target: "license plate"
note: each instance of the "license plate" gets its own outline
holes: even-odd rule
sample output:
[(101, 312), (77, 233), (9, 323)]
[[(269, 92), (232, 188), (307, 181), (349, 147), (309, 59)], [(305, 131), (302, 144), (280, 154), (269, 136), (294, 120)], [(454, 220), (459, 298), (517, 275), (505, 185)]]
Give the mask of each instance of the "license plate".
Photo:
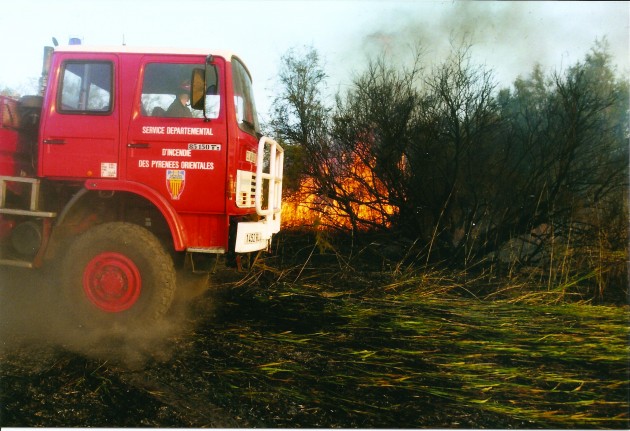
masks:
[(260, 242), (262, 238), (262, 234), (259, 232), (251, 232), (253, 233), (249, 233), (245, 234), (245, 243), (249, 244), (253, 244), (258, 243)]

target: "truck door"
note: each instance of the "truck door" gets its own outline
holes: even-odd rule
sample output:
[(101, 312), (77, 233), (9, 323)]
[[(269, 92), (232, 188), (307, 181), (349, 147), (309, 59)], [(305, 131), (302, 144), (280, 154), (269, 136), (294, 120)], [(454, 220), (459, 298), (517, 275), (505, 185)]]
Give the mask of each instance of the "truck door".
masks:
[(148, 57), (142, 70), (140, 95), (137, 99), (139, 115), (134, 115), (130, 125), (127, 147), (127, 180), (140, 182), (152, 188), (165, 197), (179, 213), (220, 214), (225, 212), (225, 196), (227, 137), (225, 118), (221, 108), (221, 83), (219, 77), (223, 65), (218, 62), (212, 68), (212, 78), (208, 83), (208, 98), (207, 111), (211, 120), (204, 120), (202, 111), (192, 110), (189, 105), (191, 79), (194, 68), (204, 68), (204, 63), (197, 58), (186, 63), (180, 58), (174, 63)]
[(118, 102), (115, 96), (115, 68), (116, 60), (115, 56), (106, 54), (91, 54), (89, 60), (69, 57), (59, 62), (54, 69), (56, 73), (43, 115), (39, 157), (40, 175), (50, 177), (97, 178), (118, 178), (119, 124)]

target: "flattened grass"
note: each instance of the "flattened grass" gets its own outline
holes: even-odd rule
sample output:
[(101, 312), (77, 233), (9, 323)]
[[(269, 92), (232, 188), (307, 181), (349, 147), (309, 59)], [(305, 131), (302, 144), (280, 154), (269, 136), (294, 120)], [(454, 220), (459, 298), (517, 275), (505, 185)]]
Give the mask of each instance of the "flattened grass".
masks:
[(579, 304), (546, 305), (466, 298), (438, 289), (432, 294), (424, 283), (388, 283), (363, 273), (334, 290), (325, 282), (318, 286), (316, 277), (307, 278), (308, 282), (274, 282), (256, 292), (235, 293), (235, 307), (210, 329), (220, 330), (226, 345), (218, 347), (230, 362), (215, 368), (212, 378), (229, 392), (229, 399), (249, 400), (249, 413), (262, 418), (266, 412), (282, 412), (265, 420), (263, 426), (350, 427), (628, 428), (629, 423), (628, 338), (628, 308)]

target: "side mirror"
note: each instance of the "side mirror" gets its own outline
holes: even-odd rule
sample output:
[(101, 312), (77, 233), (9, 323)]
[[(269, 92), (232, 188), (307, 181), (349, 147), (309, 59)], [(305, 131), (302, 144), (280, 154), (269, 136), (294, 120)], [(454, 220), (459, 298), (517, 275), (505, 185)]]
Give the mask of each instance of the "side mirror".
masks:
[(193, 69), (191, 81), (191, 108), (198, 110), (203, 110), (205, 105), (205, 95), (206, 91), (205, 78), (205, 69), (197, 68)]

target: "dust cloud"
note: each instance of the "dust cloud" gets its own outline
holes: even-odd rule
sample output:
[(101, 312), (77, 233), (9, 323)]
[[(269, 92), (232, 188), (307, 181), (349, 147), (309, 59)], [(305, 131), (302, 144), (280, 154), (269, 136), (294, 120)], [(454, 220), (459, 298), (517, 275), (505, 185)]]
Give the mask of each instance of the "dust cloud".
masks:
[(195, 315), (202, 311), (206, 319), (213, 313), (214, 301), (209, 290), (195, 292), (186, 296), (180, 295), (165, 318), (153, 324), (129, 328), (115, 326), (92, 330), (78, 324), (63, 299), (62, 290), (49, 270), (37, 270), (17, 268), (0, 268), (0, 361), (11, 357), (13, 362), (17, 356), (22, 361), (31, 362), (30, 366), (45, 366), (45, 361), (54, 361), (57, 352), (67, 351), (131, 368), (141, 368), (148, 362), (167, 362), (177, 346), (192, 335), (199, 317)]

